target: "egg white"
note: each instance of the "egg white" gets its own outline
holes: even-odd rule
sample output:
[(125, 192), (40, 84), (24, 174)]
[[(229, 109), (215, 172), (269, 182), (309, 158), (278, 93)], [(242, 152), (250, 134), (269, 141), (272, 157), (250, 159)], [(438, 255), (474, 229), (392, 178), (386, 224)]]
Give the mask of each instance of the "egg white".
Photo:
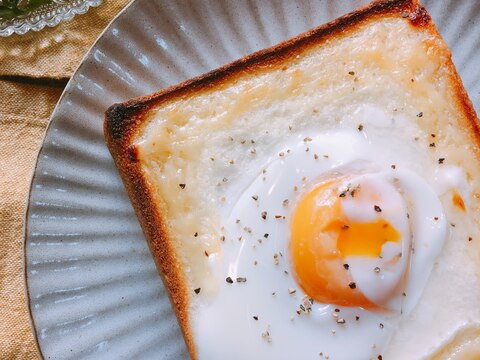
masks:
[[(227, 353), (231, 359), (264, 358), (289, 359), (298, 357), (315, 359), (322, 353), (337, 359), (366, 359), (375, 358), (384, 353), (401, 316), (412, 309), (418, 301), (446, 235), (446, 223), (441, 204), (431, 186), (412, 169), (418, 155), (414, 146), (406, 147), (402, 138), (388, 139), (384, 136), (394, 126), (404, 126), (399, 119), (394, 125), (385, 114), (374, 109), (375, 117), (370, 117), (371, 109), (367, 107), (355, 116), (366, 124), (361, 132), (346, 118), (339, 129), (319, 134), (305, 132), (296, 135), (273, 151), (264, 166), (244, 189), (230, 188), (221, 214), (225, 237), (221, 253), (213, 255), (208, 259), (218, 287), (218, 293), (209, 301), (199, 305), (196, 320), (199, 354), (208, 353), (210, 359), (223, 359)], [(353, 174), (393, 184), (403, 193), (409, 215), (415, 253), (405, 257), (400, 267), (409, 265), (404, 291), (407, 296), (397, 295), (387, 306), (391, 310), (375, 311), (314, 302), (310, 311), (303, 311), (300, 305), (308, 304), (308, 295), (303, 292), (292, 276), (289, 255), (290, 217), (296, 201), (303, 194), (322, 179)], [(370, 271), (375, 266), (371, 259), (351, 258), (352, 274), (366, 296), (381, 302), (377, 295), (388, 282), (395, 283), (403, 273), (403, 269), (392, 270), (390, 277), (386, 275), (373, 280), (364, 273), (367, 267)], [(389, 220), (405, 231), (405, 227), (394, 213)], [(400, 246), (408, 246), (401, 251), (410, 251), (410, 239), (403, 239)], [(369, 122), (368, 118), (375, 118), (374, 124)], [(226, 282), (228, 276), (234, 283)], [(266, 211), (266, 220), (261, 214)], [(235, 353), (229, 353), (235, 347)]]

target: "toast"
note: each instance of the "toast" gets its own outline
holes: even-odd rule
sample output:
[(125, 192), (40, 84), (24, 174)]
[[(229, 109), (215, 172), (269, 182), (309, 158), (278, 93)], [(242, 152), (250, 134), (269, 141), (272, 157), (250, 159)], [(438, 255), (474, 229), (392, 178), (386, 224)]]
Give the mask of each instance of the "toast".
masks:
[[(222, 254), (224, 245), (232, 241), (225, 225), (242, 192), (265, 167), (290, 138), (317, 132), (327, 132), (342, 126), (365, 104), (385, 111), (387, 117), (400, 116), (413, 126), (400, 129), (398, 136), (419, 154), (419, 161), (410, 167), (427, 179), (444, 163), (461, 168), (468, 184), (461, 198), (465, 211), (462, 216), (444, 193), (440, 197), (449, 221), (457, 224), (453, 238), (472, 238), (478, 233), (478, 225), (474, 217), (479, 211), (478, 194), (478, 163), (480, 134), (475, 111), (451, 60), (451, 54), (426, 10), (415, 0), (380, 0), (272, 47), (255, 53), (206, 74), (148, 95), (114, 105), (106, 111), (104, 127), (106, 142), (126, 187), (171, 300), (192, 358), (225, 358), (231, 350), (234, 358), (242, 358), (242, 352), (220, 339), (206, 345), (195, 317), (223, 286), (230, 286), (226, 272), (218, 272), (217, 265), (212, 266), (212, 255)], [(475, 312), (458, 338), (459, 324), (446, 319), (434, 326), (453, 334), (432, 342), (424, 338), (424, 349), (408, 337), (416, 337), (405, 319), (401, 322), (389, 346), (378, 350), (378, 357), (399, 358), (401, 349), (408, 358), (443, 356), (459, 349), (477, 332), (480, 315)], [(254, 345), (249, 356), (270, 357), (270, 349), (285, 340), (270, 341), (269, 323), (260, 332), (266, 345), (257, 350)], [(469, 282), (458, 284), (460, 290), (473, 284), (471, 300), (479, 299), (478, 269)], [(473, 263), (478, 257), (478, 248), (469, 255), (465, 244), (457, 248)], [(429, 283), (421, 301), (428, 302), (438, 289)], [(363, 110), (362, 123), (355, 122), (359, 132), (373, 114)], [(434, 267), (430, 282), (446, 275)], [(472, 339), (466, 346), (468, 351), (479, 351)], [(218, 325), (224, 330), (207, 334), (213, 336), (227, 332), (228, 325)], [(429, 331), (428, 325), (423, 322), (418, 331)], [(442, 253), (445, 264), (454, 261)], [(239, 345), (244, 334), (237, 334)]]

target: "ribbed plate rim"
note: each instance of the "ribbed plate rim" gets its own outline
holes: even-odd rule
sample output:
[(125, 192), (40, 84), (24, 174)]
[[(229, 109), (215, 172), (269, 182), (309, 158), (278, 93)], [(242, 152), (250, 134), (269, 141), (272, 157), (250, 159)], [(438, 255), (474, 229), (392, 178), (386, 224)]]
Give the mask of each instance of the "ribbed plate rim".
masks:
[(76, 81), (76, 77), (97, 46), (99, 41), (103, 38), (104, 34), (108, 32), (118, 18), (122, 17), (137, 0), (131, 0), (119, 13), (115, 15), (109, 23), (103, 30), (83, 56), (66, 85), (60, 97), (55, 106), (41, 139), (41, 144), (36, 155), (35, 164), (32, 170), (28, 193), (26, 199), (26, 206), (23, 218), (22, 237), (23, 235), (22, 250), (22, 269), (24, 281), (24, 289), (26, 304), (28, 311), (33, 334), (36, 347), (41, 358), (45, 359), (38, 337), (38, 332), (33, 315), (30, 296), (28, 275), (27, 256), (28, 226), (28, 219), (30, 212), (31, 200), (33, 185), (36, 179), (40, 156), (46, 144), (45, 139), (51, 128), (53, 121), (60, 109), (66, 95), (71, 89)]

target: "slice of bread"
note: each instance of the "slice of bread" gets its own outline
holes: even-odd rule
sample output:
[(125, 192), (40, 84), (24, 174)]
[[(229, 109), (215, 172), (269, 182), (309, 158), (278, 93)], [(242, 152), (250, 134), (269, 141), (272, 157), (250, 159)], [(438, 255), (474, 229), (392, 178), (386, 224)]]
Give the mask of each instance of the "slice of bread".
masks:
[[(216, 276), (225, 279), (224, 274), (216, 274), (209, 261), (211, 254), (221, 254), (225, 242), (222, 215), (232, 207), (238, 197), (277, 152), (278, 145), (307, 132), (322, 132), (334, 130), (366, 104), (383, 111), (392, 117), (398, 114), (414, 125), (418, 132), (410, 133), (401, 129), (390, 136), (404, 139), (405, 149), (422, 147), (418, 162), (411, 167), (425, 178), (433, 176), (429, 169), (441, 160), (465, 170), (471, 189), (479, 189), (478, 147), (480, 135), (476, 114), (452, 62), (450, 52), (425, 9), (415, 0), (380, 0), (268, 49), (260, 51), (206, 74), (146, 96), (113, 105), (106, 113), (104, 130), (107, 144), (118, 168), (145, 234), (160, 274), (169, 293), (192, 358), (214, 358), (199, 350), (195, 317), (202, 301), (215, 296), (218, 286)], [(450, 222), (457, 224), (453, 233), (455, 238), (468, 238), (478, 233), (479, 196), (474, 191), (463, 195), (467, 213), (459, 216), (445, 196), (441, 198)], [(425, 338), (424, 349), (418, 349), (405, 333), (417, 336), (408, 325), (400, 325), (397, 343), (393, 338), (389, 358), (397, 359), (399, 349), (405, 348), (404, 359), (450, 352), (447, 338), (444, 349)], [(450, 321), (433, 325), (453, 333), (458, 329)], [(423, 302), (434, 298), (435, 288), (426, 291)], [(431, 279), (447, 276), (435, 268)], [(466, 338), (479, 329), (475, 328), (466, 332)], [(477, 247), (469, 256), (479, 256)], [(212, 354), (221, 355), (221, 350), (212, 349)], [(476, 288), (464, 291), (479, 292), (478, 282)], [(471, 316), (476, 321), (480, 320), (476, 312)], [(463, 343), (456, 340), (455, 350)], [(418, 331), (428, 329), (424, 323)]]

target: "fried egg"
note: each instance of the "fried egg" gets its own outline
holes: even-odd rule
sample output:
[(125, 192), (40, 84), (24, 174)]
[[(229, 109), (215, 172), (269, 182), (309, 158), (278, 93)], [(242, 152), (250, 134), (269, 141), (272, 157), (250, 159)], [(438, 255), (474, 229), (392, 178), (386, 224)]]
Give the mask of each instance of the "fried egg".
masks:
[[(214, 296), (207, 302), (198, 305), (199, 355), (216, 347), (218, 354), (224, 354), (234, 346), (237, 350), (232, 359), (249, 359), (254, 348), (257, 358), (289, 359), (298, 356), (298, 349), (302, 349), (302, 358), (317, 358), (321, 356), (334, 359), (377, 359), (382, 357), (401, 318), (411, 312), (421, 297), (430, 273), (448, 235), (446, 216), (436, 188), (456, 186), (463, 177), (457, 168), (446, 169), (451, 185), (439, 185), (420, 176), (411, 165), (418, 154), (414, 146), (404, 152), (401, 138), (386, 140), (385, 133), (391, 130), (391, 119), (381, 111), (367, 106), (343, 121), (338, 129), (320, 133), (308, 132), (296, 134), (276, 149), (259, 172), (243, 190), (230, 189), (222, 211), (224, 242), (221, 252), (209, 255), (209, 263), (217, 283)], [(398, 117), (396, 126), (409, 126)], [(232, 345), (241, 340), (242, 346)]]

